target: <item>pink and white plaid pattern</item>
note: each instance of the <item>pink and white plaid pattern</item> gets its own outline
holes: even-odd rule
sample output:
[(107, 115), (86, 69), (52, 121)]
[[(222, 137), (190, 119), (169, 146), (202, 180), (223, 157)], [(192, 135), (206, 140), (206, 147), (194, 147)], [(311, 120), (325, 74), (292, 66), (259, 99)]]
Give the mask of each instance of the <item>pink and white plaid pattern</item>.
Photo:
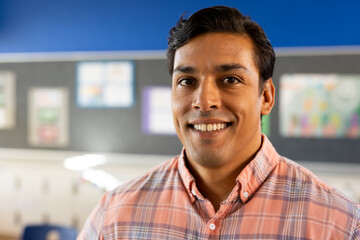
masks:
[(183, 239), (313, 239), (360, 239), (360, 205), (349, 200), (334, 189), (321, 181), (308, 170), (283, 157), (279, 156), (268, 139), (264, 135), (261, 149), (236, 179), (236, 185), (226, 201), (222, 203), (220, 209), (216, 212), (210, 202), (202, 196), (196, 187), (195, 180), (185, 166), (184, 150), (181, 155), (160, 165), (143, 176), (133, 180), (104, 195), (88, 219), (83, 229), (79, 235), (77, 240), (112, 239)]

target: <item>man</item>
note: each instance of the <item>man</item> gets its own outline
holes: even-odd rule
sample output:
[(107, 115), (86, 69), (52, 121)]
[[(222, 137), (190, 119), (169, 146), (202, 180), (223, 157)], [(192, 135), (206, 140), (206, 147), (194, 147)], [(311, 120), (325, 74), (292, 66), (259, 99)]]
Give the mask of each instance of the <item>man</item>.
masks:
[(121, 186), (110, 193), (105, 194), (89, 218), (78, 239), (360, 239), (360, 210), (359, 205), (348, 200), (332, 188), (319, 180), (312, 173), (286, 158), (279, 156), (265, 135), (261, 135), (261, 116), (269, 114), (274, 104), (275, 94), (272, 78), (275, 56), (272, 46), (260, 26), (241, 14), (238, 10), (226, 7), (212, 7), (198, 11), (188, 19), (180, 19), (176, 26), (170, 31), (167, 54), (169, 63), (169, 70), (172, 77), (172, 107), (175, 128), (184, 148), (180, 156), (162, 164), (141, 177)]

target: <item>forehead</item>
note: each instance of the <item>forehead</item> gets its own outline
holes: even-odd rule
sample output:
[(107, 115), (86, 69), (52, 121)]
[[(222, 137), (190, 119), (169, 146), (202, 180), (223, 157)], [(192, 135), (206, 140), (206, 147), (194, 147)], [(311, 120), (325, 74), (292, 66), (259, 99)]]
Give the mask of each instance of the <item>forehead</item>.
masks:
[(174, 69), (180, 66), (187, 65), (203, 67), (212, 67), (215, 65), (220, 65), (225, 63), (240, 64), (251, 68), (255, 67), (253, 56), (254, 56), (253, 44), (251, 38), (246, 35), (223, 33), (208, 33), (196, 37), (190, 40), (187, 44), (176, 50), (174, 60)]

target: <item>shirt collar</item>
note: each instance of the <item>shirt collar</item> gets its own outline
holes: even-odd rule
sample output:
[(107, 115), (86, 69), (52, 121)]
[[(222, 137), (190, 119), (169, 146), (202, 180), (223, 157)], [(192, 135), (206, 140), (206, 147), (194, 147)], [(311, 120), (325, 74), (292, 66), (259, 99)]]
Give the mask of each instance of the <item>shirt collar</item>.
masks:
[(271, 143), (268, 138), (264, 135), (262, 135), (262, 145), (260, 149), (256, 155), (242, 171), (239, 175), (236, 180), (241, 186), (239, 191), (240, 197), (243, 202), (247, 202), (251, 197), (258, 189), (273, 170), (279, 162), (280, 157)]
[(190, 197), (192, 204), (195, 200), (195, 194), (196, 196), (195, 190), (196, 186), (195, 185), (195, 180), (193, 176), (191, 174), (186, 166), (185, 159), (185, 148), (183, 148), (181, 153), (179, 157), (178, 163), (178, 167), (181, 179), (184, 185), (187, 192)]
[[(244, 203), (248, 201), (261, 185), (279, 162), (279, 156), (269, 140), (265, 135), (262, 135), (262, 144), (260, 149), (256, 155), (242, 171), (236, 179), (238, 185), (234, 188), (238, 188), (237, 195), (239, 195), (241, 199)], [(188, 193), (192, 202), (194, 202), (196, 194), (202, 196), (198, 191), (195, 184), (195, 179), (191, 174), (186, 166), (185, 161), (185, 150), (184, 147), (179, 157), (178, 166), (179, 171), (181, 178), (186, 190)], [(234, 189), (231, 195), (235, 193)]]

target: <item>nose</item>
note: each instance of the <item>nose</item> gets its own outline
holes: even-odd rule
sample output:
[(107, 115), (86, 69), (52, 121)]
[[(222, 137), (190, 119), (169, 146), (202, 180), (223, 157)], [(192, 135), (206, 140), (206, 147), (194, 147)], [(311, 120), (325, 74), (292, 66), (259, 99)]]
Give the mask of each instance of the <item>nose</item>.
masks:
[(210, 110), (219, 108), (221, 105), (220, 89), (218, 87), (215, 81), (210, 81), (209, 79), (205, 79), (207, 80), (202, 81), (199, 86), (195, 94), (194, 100), (192, 104), (192, 107), (197, 110), (208, 111)]

